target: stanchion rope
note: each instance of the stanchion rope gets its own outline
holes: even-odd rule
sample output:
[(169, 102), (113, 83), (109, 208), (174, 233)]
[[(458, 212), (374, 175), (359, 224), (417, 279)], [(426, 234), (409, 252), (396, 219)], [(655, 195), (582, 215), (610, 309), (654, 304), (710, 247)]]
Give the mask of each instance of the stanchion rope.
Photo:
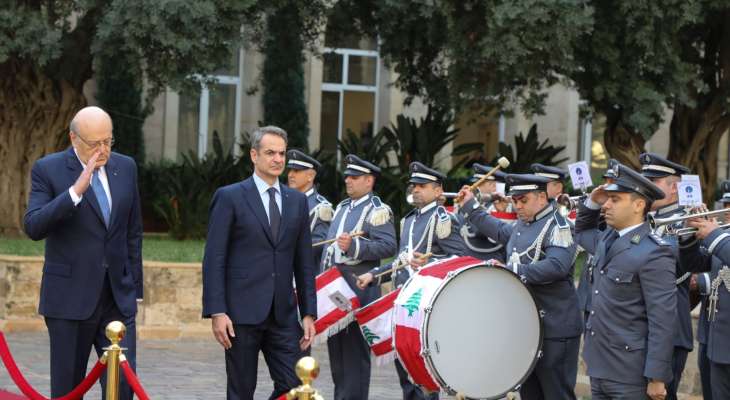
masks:
[[(10, 351), (3, 332), (0, 332), (0, 356), (11, 378), (24, 395), (32, 400), (51, 400), (44, 396), (34, 389), (21, 373)], [(94, 366), (90, 373), (86, 376), (82, 382), (67, 395), (52, 400), (76, 400), (82, 397), (93, 385), (100, 377), (102, 373), (106, 368), (106, 363), (99, 360)]]

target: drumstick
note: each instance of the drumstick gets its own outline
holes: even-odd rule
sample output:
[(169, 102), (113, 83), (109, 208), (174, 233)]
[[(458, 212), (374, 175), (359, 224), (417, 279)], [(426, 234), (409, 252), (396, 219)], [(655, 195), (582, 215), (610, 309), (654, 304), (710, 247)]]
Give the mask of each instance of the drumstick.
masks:
[[(407, 263), (399, 264), (400, 260), (396, 260), (392, 268), (386, 271), (380, 273), (374, 276), (373, 279), (376, 279), (388, 274), (391, 274), (401, 269), (405, 268), (408, 264)], [(430, 258), (433, 254), (429, 252), (424, 254), (420, 257), (417, 258)]]
[[(316, 247), (336, 242), (339, 238), (332, 238), (334, 239), (330, 239), (318, 242), (312, 244), (312, 247)], [(358, 231), (350, 234), (351, 237), (356, 237), (361, 236), (365, 234), (366, 233), (362, 231)]]
[[(469, 190), (472, 191), (476, 190), (480, 185), (499, 170), (503, 168), (507, 168), (510, 164), (509, 160), (504, 157), (500, 157), (497, 161), (497, 165), (481, 178), (471, 185), (469, 186)], [(454, 203), (460, 203), (464, 196), (459, 196), (454, 199)]]

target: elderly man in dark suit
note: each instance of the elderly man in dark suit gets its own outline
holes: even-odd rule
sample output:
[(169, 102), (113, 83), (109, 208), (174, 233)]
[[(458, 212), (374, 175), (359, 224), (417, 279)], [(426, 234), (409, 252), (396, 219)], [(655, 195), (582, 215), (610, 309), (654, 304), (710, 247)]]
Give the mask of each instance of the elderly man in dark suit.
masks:
[[(70, 125), (71, 148), (42, 158), (34, 164), (31, 174), (31, 188), (28, 207), (24, 219), (25, 231), (32, 240), (46, 240), (39, 310), (44, 317), (50, 335), (51, 365), (51, 393), (53, 398), (65, 395), (78, 385), (86, 374), (87, 363), (92, 345), (99, 356), (109, 344), (104, 332), (108, 323), (117, 320), (122, 321), (128, 330), (121, 344), (131, 365), (135, 366), (135, 352), (137, 299), (142, 299), (142, 228), (136, 164), (132, 158), (110, 151), (114, 142), (111, 117), (99, 107), (87, 107), (77, 112)], [(132, 399), (131, 389), (123, 380), (119, 399)]]
[[(253, 399), (257, 380), (258, 355), (262, 350), (274, 385), (272, 400), (300, 383), (293, 369), (301, 351), (309, 347), (315, 334), (314, 321), (316, 317), (315, 268), (312, 257), (307, 198), (304, 194), (280, 184), (278, 178), (284, 171), (286, 155), (287, 133), (278, 127), (269, 126), (257, 129), (253, 135), (250, 155), (254, 165), (254, 174), (246, 180), (220, 188), (216, 191), (211, 204), (208, 234), (203, 263), (203, 316), (212, 319), (212, 328), (215, 338), (225, 349), (227, 380), (227, 400)], [(302, 319), (302, 326), (298, 320), (297, 306)], [(296, 282), (296, 292), (291, 282)]]
[[(645, 218), (653, 202), (665, 196), (662, 190), (645, 177), (619, 163), (615, 168), (615, 178), (612, 184), (599, 186), (579, 209), (576, 225), (576, 241), (596, 258), (590, 279), (591, 299), (589, 316), (587, 321), (583, 356), (586, 361), (593, 399), (642, 399), (663, 400), (667, 395), (667, 385), (672, 379), (672, 362), (677, 300), (675, 277), (676, 261), (672, 245), (653, 233)], [(606, 230), (598, 230), (600, 207), (605, 211)]]

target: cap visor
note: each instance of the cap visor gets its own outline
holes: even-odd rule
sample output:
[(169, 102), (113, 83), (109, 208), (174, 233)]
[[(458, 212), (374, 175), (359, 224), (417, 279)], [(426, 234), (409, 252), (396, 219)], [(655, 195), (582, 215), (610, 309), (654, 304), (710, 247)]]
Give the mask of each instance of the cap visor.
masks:
[(344, 171), (344, 175), (347, 176), (359, 176), (366, 175), (366, 173), (362, 171), (351, 169), (347, 169)]

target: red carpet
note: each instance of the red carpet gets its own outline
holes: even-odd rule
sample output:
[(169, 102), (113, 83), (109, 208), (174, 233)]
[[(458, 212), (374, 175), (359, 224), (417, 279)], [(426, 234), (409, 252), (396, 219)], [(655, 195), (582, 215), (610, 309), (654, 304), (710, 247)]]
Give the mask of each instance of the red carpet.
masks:
[(21, 395), (16, 394), (0, 389), (0, 400), (27, 400), (27, 398)]

